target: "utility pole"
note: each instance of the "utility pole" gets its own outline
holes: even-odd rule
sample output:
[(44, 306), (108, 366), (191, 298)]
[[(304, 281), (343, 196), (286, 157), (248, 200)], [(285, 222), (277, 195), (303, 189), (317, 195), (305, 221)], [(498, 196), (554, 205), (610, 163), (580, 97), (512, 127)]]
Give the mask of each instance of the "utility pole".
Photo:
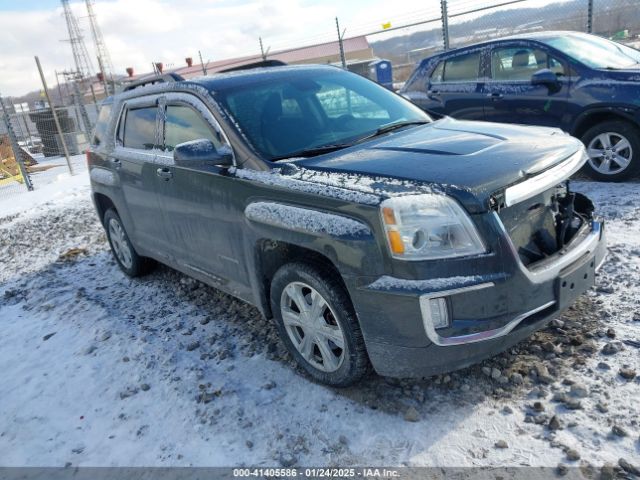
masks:
[(592, 34), (593, 30), (593, 0), (586, 0), (588, 1), (587, 24), (587, 32)]
[(339, 50), (342, 66), (342, 68), (346, 70), (347, 68), (346, 60), (345, 55), (343, 43), (344, 32), (341, 33), (339, 23), (338, 17), (335, 18), (339, 44)]

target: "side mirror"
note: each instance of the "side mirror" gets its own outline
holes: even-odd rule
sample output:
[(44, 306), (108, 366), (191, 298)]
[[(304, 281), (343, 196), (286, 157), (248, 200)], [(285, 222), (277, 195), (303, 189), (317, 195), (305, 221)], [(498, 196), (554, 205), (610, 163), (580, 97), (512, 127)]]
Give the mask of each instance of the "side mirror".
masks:
[(558, 79), (555, 73), (548, 69), (542, 69), (532, 74), (531, 81), (532, 85), (542, 85), (546, 86), (550, 89), (557, 88), (558, 84)]
[(177, 166), (193, 167), (195, 168), (199, 167), (216, 166), (228, 167), (233, 165), (233, 157), (231, 149), (227, 146), (223, 146), (217, 149), (212, 141), (207, 139), (200, 139), (186, 142), (176, 145), (173, 154), (174, 161)]

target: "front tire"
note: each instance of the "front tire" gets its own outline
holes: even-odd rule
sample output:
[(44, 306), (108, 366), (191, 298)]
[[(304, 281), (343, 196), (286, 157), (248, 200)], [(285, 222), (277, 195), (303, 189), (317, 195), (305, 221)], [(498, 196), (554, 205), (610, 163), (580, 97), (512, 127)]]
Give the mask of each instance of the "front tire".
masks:
[(271, 287), (271, 306), (279, 333), (288, 350), (302, 368), (315, 380), (330, 386), (343, 387), (351, 385), (359, 381), (369, 370), (369, 362), (363, 337), (354, 311), (349, 298), (342, 285), (317, 267), (303, 263), (291, 263), (280, 268), (274, 276)]
[(103, 223), (113, 256), (121, 269), (125, 274), (131, 277), (137, 277), (149, 273), (156, 264), (152, 259), (138, 255), (131, 243), (119, 216), (114, 209), (108, 209), (104, 216)]
[(589, 158), (584, 168), (585, 173), (596, 180), (617, 182), (626, 180), (634, 176), (640, 169), (640, 131), (635, 127), (627, 122), (619, 120), (612, 120), (603, 122), (592, 127), (582, 136), (582, 140), (586, 147)]

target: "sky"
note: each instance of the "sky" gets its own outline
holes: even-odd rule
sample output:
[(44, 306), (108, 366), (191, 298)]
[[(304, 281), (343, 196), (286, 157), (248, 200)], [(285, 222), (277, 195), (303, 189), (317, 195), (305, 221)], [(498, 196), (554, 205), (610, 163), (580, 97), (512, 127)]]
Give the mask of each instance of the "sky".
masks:
[[(335, 16), (339, 17), (341, 29), (346, 29), (346, 37), (380, 30), (382, 24), (388, 22), (395, 26), (438, 17), (440, 12), (440, 0), (401, 0), (394, 2), (387, 0), (95, 0), (94, 9), (113, 63), (115, 73), (124, 74), (127, 67), (133, 67), (136, 73), (150, 72), (152, 62), (162, 62), (168, 68), (185, 65), (185, 57), (192, 57), (197, 62), (199, 49), (205, 61), (260, 53), (259, 36), (270, 51), (336, 40)], [(56, 84), (54, 71), (75, 70), (70, 44), (64, 41), (68, 36), (60, 2), (56, 0), (0, 0), (0, 95), (15, 96), (42, 88), (34, 60), (38, 54), (50, 87)], [(95, 71), (97, 64), (84, 0), (71, 0), (70, 3), (82, 29)], [(499, 3), (499, 0), (449, 0), (449, 11), (463, 11), (483, 5)], [(529, 0), (534, 3), (547, 3), (551, 0)], [(383, 36), (369, 37), (369, 41), (378, 40)], [(430, 24), (429, 28), (437, 28), (438, 24)], [(392, 34), (403, 34), (402, 29)]]
[[(335, 16), (339, 17), (347, 36), (380, 29), (382, 23), (396, 19), (404, 23), (439, 10), (439, 0), (406, 0), (391, 10), (389, 0), (179, 0), (96, 0), (94, 9), (116, 72), (123, 74), (128, 66), (140, 73), (150, 71), (152, 62), (162, 62), (168, 67), (185, 65), (185, 57), (197, 58), (200, 49), (204, 60), (216, 60), (260, 52), (258, 38), (262, 36), (265, 46), (273, 50), (325, 41), (333, 41), (336, 37)], [(74, 69), (71, 47), (64, 39), (68, 36), (60, 2), (55, 0), (0, 0), (0, 93), (4, 96), (20, 95), (41, 88), (33, 55), (39, 55), (49, 86), (55, 85), (55, 71)], [(84, 1), (71, 0), (71, 5), (79, 21), (95, 70), (97, 65)]]

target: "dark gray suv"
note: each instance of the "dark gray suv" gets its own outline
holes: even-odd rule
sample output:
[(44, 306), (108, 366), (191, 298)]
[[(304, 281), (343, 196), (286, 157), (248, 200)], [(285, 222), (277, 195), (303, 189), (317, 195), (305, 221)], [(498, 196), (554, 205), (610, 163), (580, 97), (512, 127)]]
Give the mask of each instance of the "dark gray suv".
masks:
[(256, 306), (266, 318), (274, 320), (289, 351), (313, 379), (342, 387), (358, 380), (371, 368), (386, 376), (426, 376), (467, 366), (511, 346), (555, 317), (591, 285), (606, 252), (603, 223), (593, 217), (593, 205), (585, 196), (571, 191), (567, 180), (587, 159), (583, 144), (557, 129), (450, 120), (435, 120), (401, 97), (359, 76), (328, 66), (277, 66), (221, 74), (190, 81), (156, 78), (109, 99), (104, 103), (88, 157), (94, 202), (118, 264), (130, 276), (142, 275), (159, 261)]

